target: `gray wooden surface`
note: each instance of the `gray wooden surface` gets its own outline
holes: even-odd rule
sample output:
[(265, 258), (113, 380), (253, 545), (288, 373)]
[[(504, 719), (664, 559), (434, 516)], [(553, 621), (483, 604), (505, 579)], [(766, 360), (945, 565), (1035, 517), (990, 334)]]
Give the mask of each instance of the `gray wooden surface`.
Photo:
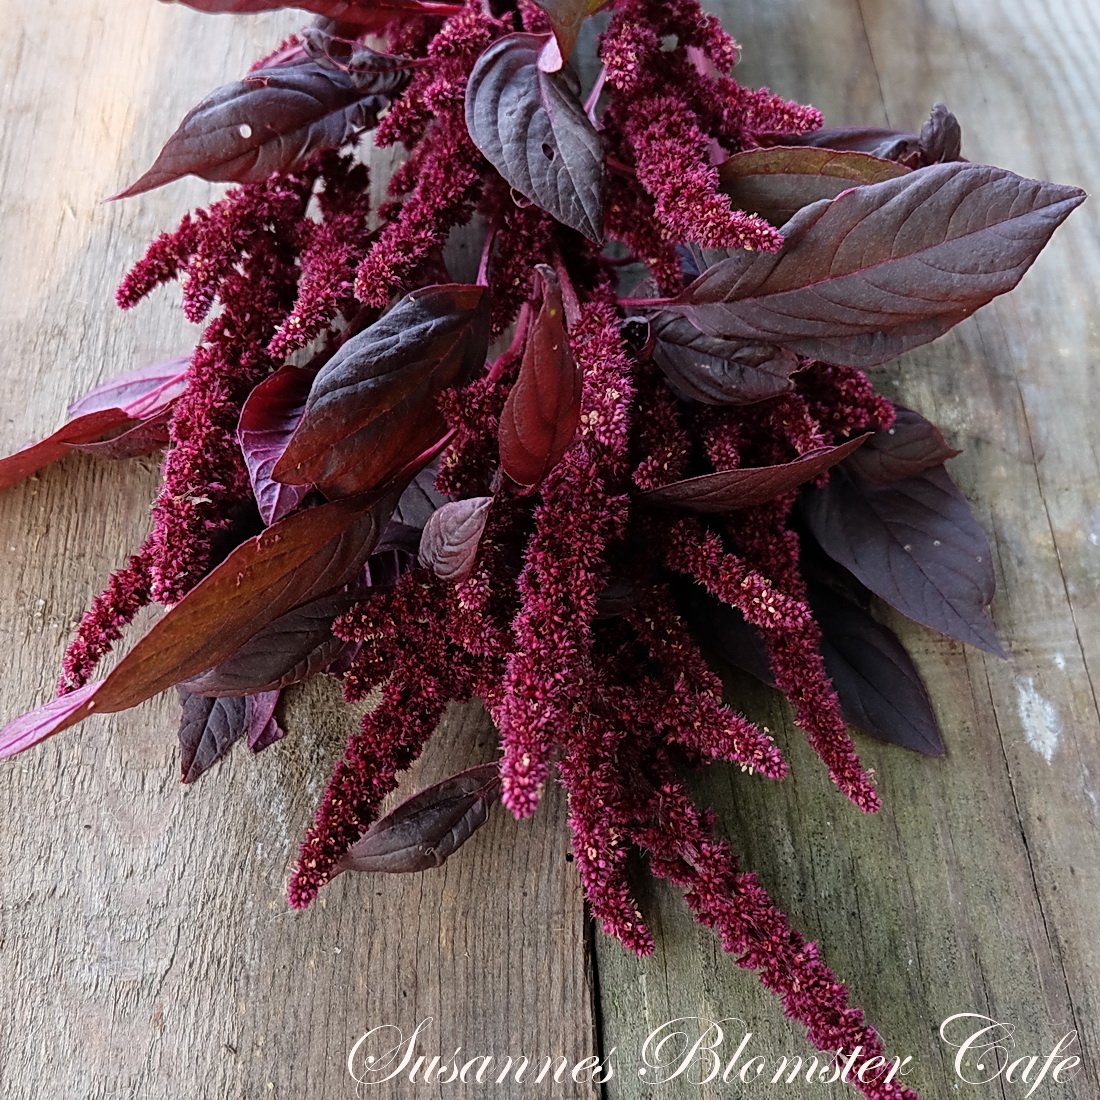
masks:
[[(345, 878), (308, 914), (287, 911), (283, 883), (331, 760), (354, 719), (331, 694), (314, 689), (292, 707), (293, 737), (255, 760), (239, 752), (192, 789), (178, 786), (170, 700), (82, 726), (0, 768), (0, 1096), (16, 1098), (354, 1097), (344, 1060), (367, 1027), (434, 1019), (426, 1051), (587, 1055), (616, 1046), (609, 1098), (735, 1095), (729, 1086), (646, 1086), (636, 1072), (644, 1035), (671, 1017), (745, 1018), (764, 1054), (809, 1053), (776, 1004), (689, 922), (671, 891), (647, 889), (645, 909), (661, 933), (657, 955), (640, 962), (588, 930), (555, 796), (523, 827), (501, 815), (442, 871), (412, 879)], [(1085, 1066), (1069, 1084), (1040, 1086), (1034, 1097), (1091, 1100), (1100, 1092), (1100, 731), (1090, 671), (1100, 660), (1100, 473), (1094, 428), (1099, 207), (1095, 199), (1072, 217), (1016, 293), (881, 375), (884, 388), (927, 412), (965, 452), (952, 465), (993, 537), (1000, 590), (993, 612), (1011, 657), (1002, 662), (903, 624), (944, 723), (950, 755), (936, 762), (864, 741), (887, 807), (876, 819), (858, 815), (833, 792), (775, 701), (740, 680), (731, 690), (787, 742), (795, 775), (777, 786), (715, 768), (699, 785), (745, 858), (847, 981), (894, 1053), (913, 1055), (912, 1081), (928, 1096), (1015, 1097), (1027, 1090), (959, 1084), (935, 1031), (952, 1012), (977, 1011), (1015, 1024), (1017, 1053), (1045, 1052), (1067, 1031), (1078, 1030)], [(169, 290), (130, 317), (112, 310), (113, 287), (148, 239), (214, 191), (192, 180), (123, 205), (100, 202), (147, 165), (183, 112), (298, 22), (293, 15), (225, 21), (145, 0), (118, 3), (0, 0), (6, 30), (0, 48), (0, 451), (54, 426), (66, 402), (100, 380), (193, 343)], [(916, 126), (937, 98), (960, 114), (968, 157), (1100, 191), (1100, 139), (1093, 68), (1100, 51), (1100, 13), (1089, 0), (816, 0), (747, 0), (719, 5), (745, 47), (741, 78), (819, 104), (832, 122)], [(0, 498), (0, 710), (5, 718), (47, 698), (69, 630), (108, 572), (143, 535), (156, 479), (155, 460), (120, 466), (76, 456)], [(422, 764), (421, 779), (494, 754), (492, 726), (473, 708), (453, 713)], [(819, 1097), (820, 1085), (747, 1088), (745, 1096)], [(531, 1094), (590, 1098), (595, 1089), (569, 1085)], [(378, 1096), (446, 1095), (409, 1085)]]

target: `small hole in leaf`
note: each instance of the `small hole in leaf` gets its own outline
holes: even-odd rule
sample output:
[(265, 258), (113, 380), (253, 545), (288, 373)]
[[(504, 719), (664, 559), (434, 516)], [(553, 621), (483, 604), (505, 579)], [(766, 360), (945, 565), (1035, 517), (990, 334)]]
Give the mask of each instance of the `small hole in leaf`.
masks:
[(570, 853), (565, 854), (565, 859), (567, 863), (572, 863), (574, 860), (574, 856)]
[(251, 138), (253, 132), (251, 126), (247, 124), (241, 124), (238, 129), (239, 134), (241, 138), (246, 140)]
[(547, 143), (543, 143), (542, 148), (542, 152), (548, 161), (553, 161), (555, 157), (555, 150)]

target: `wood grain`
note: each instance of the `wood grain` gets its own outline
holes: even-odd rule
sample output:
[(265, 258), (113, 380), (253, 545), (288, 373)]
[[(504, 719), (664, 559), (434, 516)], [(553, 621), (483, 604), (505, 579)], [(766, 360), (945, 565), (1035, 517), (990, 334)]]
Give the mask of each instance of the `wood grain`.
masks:
[[(616, 1047), (609, 1098), (737, 1095), (727, 1084), (646, 1086), (636, 1069), (646, 1033), (672, 1017), (744, 1018), (766, 1055), (810, 1053), (774, 1002), (689, 920), (670, 890), (645, 888), (646, 910), (660, 937), (656, 956), (639, 962), (596, 933), (591, 956), (578, 886), (564, 859), (563, 806), (556, 795), (522, 828), (500, 815), (440, 872), (406, 880), (347, 876), (308, 914), (287, 911), (283, 878), (327, 770), (355, 716), (318, 687), (291, 708), (292, 738), (254, 760), (240, 751), (191, 789), (178, 786), (170, 700), (86, 724), (0, 768), (0, 991), (0, 1094), (9, 1097), (354, 1097), (344, 1063), (353, 1040), (371, 1025), (435, 1019), (426, 1051), (584, 1055)], [(885, 389), (928, 413), (965, 452), (951, 466), (993, 538), (1000, 590), (992, 612), (1011, 656), (1003, 662), (899, 623), (934, 695), (950, 751), (938, 762), (861, 740), (887, 805), (877, 818), (862, 817), (833, 791), (782, 707), (756, 685), (731, 680), (733, 698), (779, 733), (795, 766), (792, 778), (774, 785), (716, 767), (698, 783), (699, 796), (721, 807), (721, 826), (799, 926), (818, 940), (894, 1053), (914, 1056), (911, 1078), (926, 1098), (1022, 1096), (1007, 1086), (959, 1086), (936, 1028), (947, 1015), (972, 1010), (1015, 1024), (1017, 1053), (1045, 1052), (1067, 1031), (1078, 1030), (1085, 1067), (1068, 1085), (1039, 1087), (1035, 1098), (1086, 1100), (1100, 1091), (1100, 724), (1091, 672), (1100, 663), (1100, 464), (1092, 413), (1100, 339), (1092, 316), (1100, 213), (1095, 198), (1072, 217), (1015, 293), (879, 376)], [(112, 288), (149, 239), (215, 190), (189, 180), (123, 205), (99, 202), (145, 169), (179, 118), (204, 93), (274, 45), (296, 17), (206, 18), (174, 5), (70, 1), (63, 16), (31, 0), (5, 0), (0, 127), (0, 451), (54, 426), (66, 402), (95, 382), (194, 343), (169, 290), (131, 317), (111, 309)], [(1100, 18), (1088, 0), (817, 0), (746, 0), (717, 5), (745, 48), (740, 78), (822, 106), (830, 122), (916, 126), (938, 98), (961, 116), (966, 155), (1028, 174), (1100, 190), (1100, 135), (1091, 76), (1100, 47)], [(0, 498), (0, 712), (6, 717), (47, 697), (70, 628), (108, 573), (143, 536), (157, 476), (154, 460), (118, 465), (76, 456)], [(494, 754), (493, 733), (479, 709), (455, 710), (410, 785)], [(745, 1096), (819, 1097), (820, 1085), (747, 1086)], [(435, 1094), (406, 1086), (395, 1098)]]
[[(537, 819), (520, 828), (499, 811), (473, 844), (436, 872), (406, 877), (344, 876), (308, 913), (293, 913), (284, 902), (285, 877), (330, 767), (357, 719), (319, 686), (294, 701), (287, 717), (294, 736), (257, 758), (240, 750), (193, 787), (180, 787), (172, 699), (85, 724), (0, 769), (0, 1005), (0, 1095), (12, 1098), (337, 1098), (357, 1095), (345, 1064), (355, 1039), (370, 1027), (391, 1023), (410, 1033), (424, 1018), (433, 1021), (420, 1048), (429, 1056), (454, 1051), (586, 1055), (595, 1047), (580, 890), (567, 863), (561, 800), (552, 797)], [(126, 204), (100, 202), (141, 172), (191, 104), (275, 45), (299, 17), (230, 20), (151, 2), (117, 5), (81, 0), (58, 12), (26, 0), (0, 45), (3, 98), (0, 145), (0, 326), (5, 354), (0, 373), (0, 452), (55, 424), (68, 401), (102, 379), (193, 345), (197, 333), (178, 318), (178, 293), (166, 290), (130, 316), (113, 308), (113, 288), (149, 240), (217, 191), (192, 179)], [(93, 593), (144, 534), (157, 479), (155, 459), (117, 465), (78, 455), (0, 498), (0, 708), (6, 717), (49, 697), (66, 639)], [(404, 790), (496, 756), (491, 724), (477, 707), (451, 715)], [(567, 1096), (590, 1100), (590, 1087), (569, 1084)], [(515, 918), (519, 910), (533, 914), (525, 929)]]

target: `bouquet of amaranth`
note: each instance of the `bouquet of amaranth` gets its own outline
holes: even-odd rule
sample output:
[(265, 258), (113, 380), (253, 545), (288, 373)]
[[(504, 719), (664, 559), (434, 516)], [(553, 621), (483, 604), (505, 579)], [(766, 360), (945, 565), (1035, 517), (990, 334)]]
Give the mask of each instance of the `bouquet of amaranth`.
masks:
[[(291, 906), (304, 907), (340, 871), (414, 871), (442, 863), (500, 802), (519, 819), (531, 815), (551, 778), (566, 788), (574, 857), (593, 913), (605, 930), (642, 955), (654, 946), (627, 882), (632, 852), (673, 884), (741, 966), (753, 968), (820, 1049), (859, 1054), (849, 1079), (873, 1099), (915, 1096), (882, 1069), (882, 1044), (812, 945), (795, 932), (689, 795), (685, 774), (717, 760), (778, 780), (788, 768), (771, 736), (724, 701), (715, 654), (781, 690), (838, 789), (865, 812), (880, 805), (846, 725), (929, 754), (943, 749), (925, 690), (899, 641), (869, 613), (873, 595), (925, 625), (994, 653), (992, 564), (984, 535), (943, 465), (956, 452), (927, 419), (876, 394), (866, 372), (934, 338), (1016, 283), (1083, 192), (961, 160), (959, 122), (937, 105), (919, 133), (823, 128), (819, 111), (736, 82), (737, 44), (694, 0), (299, 0), (317, 19), (193, 109), (126, 198), (190, 174), (238, 185), (155, 241), (117, 292), (124, 309), (178, 278), (188, 319), (207, 325), (194, 352), (103, 385), (76, 403), (60, 431), (0, 463), (0, 484), (10, 484), (75, 446), (117, 458), (167, 448), (149, 536), (91, 605), (66, 653), (56, 698), (0, 732), (0, 753), (13, 755), (95, 713), (119, 712), (174, 686), (180, 694), (182, 778), (191, 782), (242, 738), (256, 752), (284, 736), (275, 712), (281, 690), (320, 673), (338, 677), (350, 702), (378, 697), (334, 770), (288, 887)], [(379, 818), (380, 806), (434, 731), (449, 701), (480, 698), (500, 730), (500, 761), (452, 776)], [(139, 610), (154, 601), (166, 612), (103, 680), (93, 672)], [(369, 142), (408, 151), (377, 211), (370, 208)], [(203, 12), (256, 12), (286, 6), (276, 0), (183, 0)], [(577, 77), (577, 40), (589, 44), (590, 87)]]

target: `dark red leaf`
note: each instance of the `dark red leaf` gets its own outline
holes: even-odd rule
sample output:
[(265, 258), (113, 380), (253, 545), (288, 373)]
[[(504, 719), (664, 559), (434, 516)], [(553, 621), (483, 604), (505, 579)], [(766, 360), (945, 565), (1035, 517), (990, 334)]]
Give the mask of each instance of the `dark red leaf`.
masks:
[(940, 756), (945, 752), (941, 731), (924, 684), (905, 648), (891, 630), (876, 620), (866, 608), (820, 585), (811, 589), (811, 606), (823, 632), (822, 655), (829, 675), (837, 691), (846, 722), (880, 739), (931, 756)]
[(187, 388), (188, 355), (151, 365), (112, 379), (97, 386), (71, 404), (67, 413), (73, 418), (101, 410), (120, 409), (132, 420), (143, 420), (157, 415), (170, 406)]
[(469, 79), (466, 97), (466, 122), (474, 142), (509, 185), (562, 223), (598, 242), (602, 239), (604, 175), (604, 158), (601, 140), (581, 101), (579, 82), (569, 65), (556, 72), (544, 72), (538, 64), (549, 36), (514, 32), (499, 39), (482, 54)]
[(324, 668), (342, 645), (332, 634), (332, 625), (337, 616), (348, 610), (359, 597), (355, 592), (344, 590), (296, 608), (279, 617), (247, 641), (228, 659), (187, 682), (184, 686), (194, 694), (212, 697), (245, 695), (273, 690), (303, 681)]
[(368, 95), (347, 74), (310, 62), (255, 71), (242, 80), (218, 88), (188, 113), (153, 165), (139, 180), (113, 198), (131, 197), (192, 174), (211, 182), (263, 182), (274, 173), (293, 169), (318, 150), (343, 146), (358, 132), (373, 126), (404, 78), (401, 73), (377, 75)]
[(280, 691), (275, 690), (252, 695), (247, 698), (248, 710), (248, 720), (247, 741), (249, 749), (254, 753), (259, 753), (285, 737), (285, 731), (278, 722), (275, 712), (280, 698)]
[(673, 301), (701, 331), (724, 338), (781, 344), (802, 355), (864, 367), (876, 366), (933, 339), (996, 296), (1014, 287), (1057, 227), (1086, 196), (1079, 189), (1026, 179), (997, 168), (961, 163), (935, 165), (895, 179), (854, 188), (832, 200), (805, 207), (784, 227), (785, 243), (778, 253), (739, 253), (712, 266)]
[(986, 609), (994, 595), (995, 581), (989, 544), (968, 503), (942, 466), (934, 466), (913, 477), (878, 486), (840, 469), (834, 470), (825, 488), (809, 491), (803, 497), (803, 511), (814, 536), (828, 555), (854, 575), (866, 587), (913, 620), (992, 653), (1004, 656)]
[(53, 699), (39, 707), (15, 719), (0, 731), (0, 759), (13, 756), (29, 748), (87, 716), (92, 708), (89, 704), (94, 702), (94, 696), (102, 686), (103, 681), (94, 681), (66, 695)]
[[(537, 5), (548, 15), (558, 45), (557, 56), (562, 62), (567, 61), (574, 50), (581, 27), (586, 19), (606, 6), (610, 0), (536, 0)], [(554, 66), (554, 70), (560, 68), (560, 64)]]
[(400, 873), (416, 872), (439, 866), (484, 824), (493, 805), (500, 797), (499, 767), (496, 763), (470, 769), (419, 792), (372, 825), (337, 864), (337, 872), (354, 871)]
[(477, 497), (446, 503), (431, 515), (423, 531), (419, 552), (419, 562), (445, 581), (457, 582), (469, 576), (475, 564), (479, 545), (487, 520), (493, 497)]
[(869, 127), (835, 127), (820, 129), (806, 134), (766, 133), (756, 135), (763, 145), (770, 147), (789, 146), (823, 148), (844, 152), (862, 152), (879, 158), (907, 164), (918, 161), (919, 155), (919, 139), (916, 133)]
[(651, 318), (653, 339), (652, 358), (665, 375), (673, 389), (680, 397), (712, 405), (747, 404), (766, 399), (792, 389), (791, 375), (800, 369), (800, 362), (791, 351), (774, 346), (726, 340), (701, 333), (684, 317), (670, 311), (656, 314)]
[[(823, 632), (822, 657), (838, 695), (846, 722), (879, 739), (934, 757), (944, 753), (941, 733), (925, 687), (912, 661), (893, 632), (873, 618), (867, 609), (819, 584), (810, 587), (810, 603)], [(745, 620), (739, 611), (696, 589), (688, 600), (687, 609), (693, 631), (702, 644), (722, 659), (769, 686), (775, 686), (765, 645), (759, 631)]]
[(396, 19), (423, 16), (446, 16), (462, 10), (460, 4), (411, 0), (165, 0), (165, 2), (177, 2), (203, 12), (249, 14), (291, 8), (295, 8), (357, 25), (366, 30), (382, 30)]
[(794, 489), (825, 472), (852, 453), (870, 436), (865, 434), (837, 446), (808, 453), (788, 463), (773, 466), (742, 468), (713, 473), (675, 482), (637, 494), (639, 502), (650, 506), (681, 509), (707, 513), (723, 513), (762, 504)]
[(399, 301), (387, 314), (343, 345), (317, 375), (299, 425), (272, 475), (285, 484), (314, 484), (330, 497), (343, 497), (375, 489), (438, 440), (447, 428), (436, 403), (441, 391), (464, 382), (483, 363), (488, 341), (487, 301), (484, 286), (442, 285), (419, 289)]
[(747, 150), (734, 154), (717, 167), (722, 188), (737, 208), (756, 213), (781, 226), (803, 207), (820, 200), (834, 198), (847, 188), (897, 178), (908, 173), (908, 169), (894, 162), (862, 152), (842, 151), (824, 148), (780, 146)]
[(300, 34), (305, 49), (310, 57), (319, 62), (347, 73), (357, 86), (371, 87), (375, 74), (402, 71), (407, 69), (409, 58), (379, 52), (357, 41), (361, 28), (351, 27), (352, 36), (345, 35), (341, 24), (328, 20), (320, 20), (318, 24), (304, 29)]
[(169, 428), (172, 412), (169, 408), (108, 439), (90, 443), (79, 443), (65, 444), (71, 449), (100, 457), (117, 460), (126, 459), (148, 455), (166, 446), (169, 441)]
[(393, 521), (419, 532), (423, 529), (431, 515), (451, 498), (438, 491), (435, 484), (439, 471), (439, 461), (434, 461), (419, 472), (412, 480), (401, 496), (394, 511)]
[(896, 405), (897, 419), (892, 429), (873, 433), (865, 445), (846, 461), (845, 468), (866, 480), (879, 484), (886, 484), (919, 474), (930, 467), (939, 465), (960, 453), (950, 446), (938, 428), (914, 410)]
[(181, 779), (183, 783), (192, 783), (224, 756), (248, 730), (248, 706), (245, 698), (209, 699), (194, 695), (182, 688), (177, 688), (181, 703), (181, 717), (178, 735), (181, 753)]
[(258, 508), (265, 523), (269, 525), (287, 515), (300, 505), (310, 490), (310, 486), (286, 485), (276, 481), (271, 476), (274, 466), (283, 453), (302, 415), (314, 376), (313, 372), (293, 366), (284, 366), (258, 385), (249, 396), (242, 409), (238, 429), (238, 437), (248, 470)]
[(223, 662), (272, 622), (289, 611), (344, 586), (357, 573), (375, 545), (395, 500), (393, 496), (383, 500), (349, 499), (298, 512), (242, 544), (154, 625), (103, 682), (42, 706), (0, 730), (0, 756), (9, 755), (68, 728), (93, 713), (112, 713), (130, 708)]
[(538, 485), (559, 461), (575, 437), (581, 413), (582, 377), (571, 352), (566, 335), (561, 294), (550, 268), (540, 267), (546, 288), (542, 306), (529, 331), (519, 374), (508, 396), (500, 419), (499, 432), (501, 465), (507, 475), (520, 485), (531, 487)]
[(186, 359), (180, 359), (148, 367), (100, 385), (72, 404), (69, 410), (70, 420), (50, 436), (0, 460), (0, 489), (10, 487), (67, 454), (75, 447), (95, 443), (142, 426), (143, 421), (157, 418), (186, 388)]

